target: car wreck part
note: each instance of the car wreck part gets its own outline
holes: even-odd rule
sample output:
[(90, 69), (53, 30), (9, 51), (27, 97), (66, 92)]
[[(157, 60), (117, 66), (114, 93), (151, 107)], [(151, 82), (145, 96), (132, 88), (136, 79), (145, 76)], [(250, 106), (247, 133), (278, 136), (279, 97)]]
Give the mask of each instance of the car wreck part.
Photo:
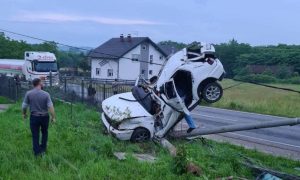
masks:
[(201, 97), (208, 103), (214, 103), (220, 100), (223, 95), (223, 89), (219, 83), (215, 82), (211, 82), (211, 83), (206, 84), (204, 88), (201, 91)]
[(151, 135), (149, 131), (150, 130), (148, 130), (145, 128), (136, 128), (133, 132), (133, 133), (130, 139), (133, 142), (144, 142), (148, 141), (151, 137)]
[[(214, 56), (213, 49), (212, 47), (203, 45), (204, 50), (197, 50), (198, 55), (193, 54), (198, 57), (203, 56), (203, 58), (193, 61), (188, 56), (189, 50), (185, 48), (175, 54), (165, 62), (165, 65), (160, 72), (157, 81), (155, 79), (148, 82), (141, 76), (137, 78), (135, 85), (140, 87), (138, 91), (142, 90), (142, 93), (137, 93), (137, 97), (131, 93), (125, 93), (113, 96), (103, 101), (102, 104), (104, 112), (112, 121), (118, 121), (118, 127), (116, 124), (112, 123), (116, 128), (111, 127), (110, 123), (108, 123), (104, 116), (103, 121), (106, 127), (113, 135), (122, 140), (130, 140), (135, 129), (142, 127), (143, 128), (148, 129), (152, 138), (156, 132), (161, 132), (160, 137), (165, 136), (184, 117), (184, 113), (188, 115), (191, 110), (199, 104), (199, 100), (204, 98), (201, 97), (202, 91), (197, 91), (200, 84), (202, 88), (209, 83), (216, 81), (224, 74), (224, 69), (221, 62), (216, 58)], [(172, 79), (175, 81), (170, 83), (170, 86), (174, 91), (170, 93), (165, 91), (167, 84), (165, 83), (171, 80)], [(139, 116), (139, 118), (134, 119), (128, 119), (127, 116), (132, 117)], [(214, 62), (210, 63), (208, 62), (211, 57)], [(121, 113), (128, 109), (130, 113)], [(148, 103), (140, 102), (147, 99)], [(154, 105), (153, 101), (157, 102), (158, 106)], [(140, 118), (142, 116), (146, 116), (144, 118)], [(148, 92), (150, 95), (146, 96)]]
[(169, 106), (167, 106), (164, 111), (163, 114), (164, 114), (164, 118), (162, 120), (163, 128), (157, 132), (156, 131), (155, 136), (159, 137), (160, 138), (164, 137), (169, 131), (172, 127), (175, 122), (176, 122), (178, 118), (182, 113), (175, 111)]

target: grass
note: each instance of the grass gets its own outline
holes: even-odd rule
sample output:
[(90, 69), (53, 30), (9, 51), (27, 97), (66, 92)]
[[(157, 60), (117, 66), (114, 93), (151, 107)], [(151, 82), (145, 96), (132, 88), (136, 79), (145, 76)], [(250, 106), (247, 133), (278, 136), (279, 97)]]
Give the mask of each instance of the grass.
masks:
[[(196, 178), (189, 174), (178, 175), (174, 173), (173, 168), (174, 161), (170, 155), (163, 149), (151, 142), (142, 144), (133, 144), (129, 142), (118, 141), (117, 139), (102, 134), (103, 127), (99, 122), (99, 115), (95, 110), (79, 105), (73, 106), (71, 112), (71, 106), (59, 102), (55, 102), (57, 114), (57, 124), (52, 124), (49, 128), (49, 147), (46, 156), (37, 159), (33, 157), (31, 146), (31, 134), (29, 128), (29, 121), (25, 122), (21, 119), (20, 102), (12, 106), (5, 112), (0, 114), (0, 179), (191, 179)], [(200, 166), (203, 172), (200, 179), (214, 179), (218, 177), (236, 176), (254, 179), (250, 170), (241, 165), (239, 155), (247, 156), (255, 160), (260, 164), (278, 170), (299, 175), (300, 172), (293, 168), (300, 167), (300, 162), (272, 156), (224, 143), (217, 143), (209, 140), (207, 146), (197, 141), (188, 143), (185, 141), (172, 141), (176, 146), (184, 144), (188, 153), (188, 157), (191, 161)], [(142, 153), (149, 153), (159, 158), (156, 163), (145, 163), (139, 162), (130, 156), (126, 160), (120, 161), (111, 155), (115, 151), (119, 151), (126, 152), (130, 154), (135, 152)]]
[(0, 104), (7, 104), (12, 103), (12, 101), (5, 97), (1, 96), (0, 97)]
[[(216, 107), (230, 109), (266, 114), (282, 116), (291, 117), (300, 117), (300, 94), (298, 93), (284, 91), (255, 85), (246, 83), (229, 89), (224, 91), (223, 97), (220, 101), (210, 106)], [(277, 84), (274, 86), (289, 88), (296, 90), (300, 90), (300, 85)], [(223, 88), (228, 87), (237, 83), (239, 83), (232, 80), (225, 80), (221, 82)]]

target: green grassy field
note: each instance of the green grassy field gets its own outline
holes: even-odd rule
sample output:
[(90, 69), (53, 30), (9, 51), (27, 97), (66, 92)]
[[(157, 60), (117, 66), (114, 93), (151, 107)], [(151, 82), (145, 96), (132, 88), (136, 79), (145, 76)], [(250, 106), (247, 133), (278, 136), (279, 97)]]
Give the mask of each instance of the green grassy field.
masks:
[[(210, 106), (217, 107), (238, 110), (266, 114), (282, 116), (293, 117), (300, 117), (300, 94), (298, 93), (284, 91), (255, 85), (246, 83), (224, 91), (223, 97), (220, 101)], [(288, 88), (300, 91), (300, 85), (278, 84), (273, 85), (275, 86)], [(237, 83), (239, 83), (231, 80), (225, 80), (221, 82), (223, 88), (228, 87)]]
[[(49, 147), (46, 156), (37, 159), (33, 157), (31, 146), (31, 134), (29, 128), (29, 122), (23, 122), (21, 116), (20, 103), (12, 106), (5, 112), (0, 114), (0, 179), (191, 179), (196, 178), (189, 174), (178, 175), (173, 172), (174, 162), (171, 156), (163, 149), (151, 142), (142, 144), (133, 144), (129, 142), (123, 142), (109, 136), (102, 134), (103, 127), (99, 121), (99, 114), (91, 108), (87, 108), (81, 105), (73, 106), (71, 115), (71, 106), (59, 102), (55, 102), (57, 114), (57, 123), (50, 126), (49, 131)], [(295, 174), (300, 175), (300, 171), (293, 169), (300, 166), (300, 161), (294, 161), (283, 158), (275, 157), (251, 150), (247, 150), (241, 147), (208, 141), (208, 144), (203, 144), (199, 141), (188, 142), (184, 141), (172, 141), (176, 146), (184, 144), (187, 150), (189, 159), (196, 164), (201, 167), (202, 171), (201, 179), (214, 179), (218, 177), (225, 177), (229, 176), (253, 178), (250, 170), (241, 165), (239, 154), (256, 160), (260, 164), (273, 169)], [(129, 156), (126, 160), (122, 161), (117, 160), (111, 153), (115, 151), (120, 151), (129, 153), (149, 153), (159, 158), (156, 163), (142, 163)]]

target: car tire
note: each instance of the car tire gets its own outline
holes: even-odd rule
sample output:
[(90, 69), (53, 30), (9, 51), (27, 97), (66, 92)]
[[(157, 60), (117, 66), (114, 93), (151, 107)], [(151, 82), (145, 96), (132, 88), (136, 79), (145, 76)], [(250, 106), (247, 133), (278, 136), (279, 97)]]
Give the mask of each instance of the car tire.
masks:
[(136, 128), (133, 133), (130, 140), (131, 140), (131, 142), (139, 143), (148, 141), (149, 140), (151, 135), (150, 134), (149, 130), (148, 130), (144, 128)]
[(208, 103), (214, 103), (220, 100), (223, 95), (223, 89), (221, 85), (219, 83), (215, 82), (209, 82), (211, 83), (206, 84), (202, 90), (201, 91), (201, 97)]

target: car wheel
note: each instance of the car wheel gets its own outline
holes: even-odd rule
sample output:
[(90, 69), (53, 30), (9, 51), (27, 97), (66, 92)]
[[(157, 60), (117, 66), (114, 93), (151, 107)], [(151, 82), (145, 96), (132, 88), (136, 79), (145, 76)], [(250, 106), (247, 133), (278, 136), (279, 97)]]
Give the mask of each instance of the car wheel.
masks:
[(223, 94), (223, 90), (220, 84), (216, 82), (213, 82), (206, 84), (202, 90), (201, 93), (201, 97), (208, 103), (214, 103), (220, 100)]
[(137, 143), (144, 142), (145, 142), (149, 140), (150, 138), (150, 134), (149, 130), (148, 130), (144, 128), (138, 128), (136, 129), (135, 129), (131, 137), (131, 141), (134, 142), (139, 142)]

